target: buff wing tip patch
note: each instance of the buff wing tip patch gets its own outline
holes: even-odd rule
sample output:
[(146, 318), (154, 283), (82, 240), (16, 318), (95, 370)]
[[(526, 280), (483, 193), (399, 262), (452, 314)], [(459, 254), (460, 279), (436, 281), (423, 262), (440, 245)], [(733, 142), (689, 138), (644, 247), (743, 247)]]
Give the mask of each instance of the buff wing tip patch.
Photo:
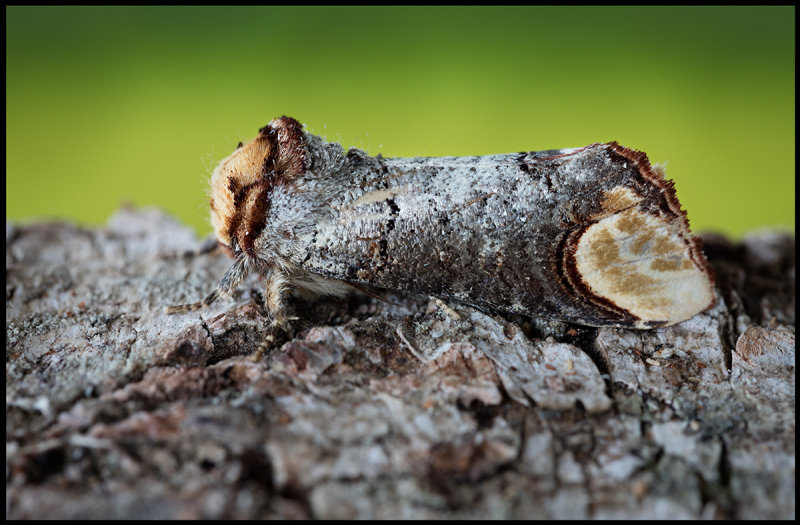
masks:
[(605, 191), (601, 213), (573, 239), (574, 268), (584, 288), (595, 302), (608, 306), (623, 314), (628, 321), (622, 324), (642, 329), (672, 325), (690, 318), (714, 305), (715, 300), (713, 272), (702, 252), (702, 242), (691, 234), (686, 216), (675, 195), (673, 184), (665, 178), (661, 167), (652, 169), (644, 154), (613, 144), (614, 151), (627, 157), (636, 164), (642, 181), (650, 188), (656, 187), (658, 197), (640, 195), (629, 185), (621, 185)]

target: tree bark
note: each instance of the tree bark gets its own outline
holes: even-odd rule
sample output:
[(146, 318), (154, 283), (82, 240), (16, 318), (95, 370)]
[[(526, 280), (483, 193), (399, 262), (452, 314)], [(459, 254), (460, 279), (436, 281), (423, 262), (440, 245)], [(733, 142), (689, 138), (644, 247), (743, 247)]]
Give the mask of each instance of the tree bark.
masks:
[(186, 315), (164, 315), (164, 306), (199, 300), (213, 289), (231, 261), (217, 252), (203, 252), (192, 232), (159, 211), (122, 209), (101, 229), (85, 229), (63, 223), (6, 226), (7, 517), (19, 519), (322, 518), (793, 518), (795, 513), (795, 240), (788, 234), (762, 232), (735, 244), (718, 235), (704, 235), (705, 251), (717, 275), (717, 306), (675, 326), (647, 331), (585, 328), (516, 317), (502, 317), (424, 297), (383, 293), (389, 303), (356, 292), (348, 299), (292, 302), (299, 318), (294, 335), (268, 349), (263, 343), (269, 328), (260, 281), (253, 275), (235, 298)]

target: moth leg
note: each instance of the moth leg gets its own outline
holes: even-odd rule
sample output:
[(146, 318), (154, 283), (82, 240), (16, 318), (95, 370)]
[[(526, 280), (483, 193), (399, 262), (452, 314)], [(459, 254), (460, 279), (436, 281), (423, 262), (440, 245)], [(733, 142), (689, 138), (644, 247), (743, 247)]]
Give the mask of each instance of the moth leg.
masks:
[(290, 329), (289, 321), (295, 319), (287, 314), (287, 298), (291, 290), (290, 286), (291, 282), (288, 276), (277, 268), (273, 268), (266, 277), (265, 284), (265, 301), (267, 309), (273, 319), (271, 325), (273, 329), (279, 329), (288, 333)]
[(248, 263), (246, 258), (239, 258), (235, 262), (227, 271), (220, 282), (217, 288), (203, 300), (199, 302), (187, 304), (170, 306), (165, 308), (166, 314), (178, 314), (201, 309), (210, 305), (216, 301), (220, 294), (230, 296), (236, 288), (238, 288), (244, 280), (248, 272)]

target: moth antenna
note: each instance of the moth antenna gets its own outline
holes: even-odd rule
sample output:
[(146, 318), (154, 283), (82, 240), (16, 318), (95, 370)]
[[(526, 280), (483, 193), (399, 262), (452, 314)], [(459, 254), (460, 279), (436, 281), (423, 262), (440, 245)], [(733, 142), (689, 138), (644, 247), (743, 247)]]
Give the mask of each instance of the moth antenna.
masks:
[(201, 309), (209, 306), (214, 303), (221, 293), (229, 296), (235, 290), (239, 287), (246, 277), (248, 272), (248, 261), (246, 257), (241, 257), (226, 271), (217, 288), (201, 301), (188, 304), (170, 306), (165, 308), (165, 313), (170, 314), (184, 313)]
[(165, 312), (168, 314), (173, 314), (184, 313), (201, 309), (211, 305), (219, 297), (219, 290), (215, 290), (201, 301), (187, 304), (170, 306), (165, 308)]
[(359, 284), (350, 282), (348, 285), (365, 294), (371, 297), (391, 305), (396, 306), (403, 306), (398, 303), (394, 302), (371, 291), (367, 288)]

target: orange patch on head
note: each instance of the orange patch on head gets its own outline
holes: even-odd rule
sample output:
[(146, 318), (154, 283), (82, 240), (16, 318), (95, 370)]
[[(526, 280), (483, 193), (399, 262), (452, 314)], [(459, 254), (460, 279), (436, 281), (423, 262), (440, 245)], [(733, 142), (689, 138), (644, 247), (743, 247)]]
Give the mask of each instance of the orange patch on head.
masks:
[(249, 239), (256, 237), (263, 226), (264, 214), (270, 187), (285, 184), (305, 171), (305, 143), (301, 123), (286, 116), (273, 120), (259, 132), (255, 139), (245, 144), (239, 144), (234, 152), (220, 163), (212, 175), (210, 190), (211, 206), (211, 222), (218, 240), (230, 247), (235, 236), (246, 244), (252, 244)]
[(218, 240), (230, 247), (233, 233), (231, 229), (237, 213), (236, 190), (250, 186), (259, 181), (264, 174), (265, 161), (271, 153), (271, 146), (268, 137), (261, 135), (239, 148), (221, 162), (212, 175), (210, 190), (211, 203), (211, 222)]

